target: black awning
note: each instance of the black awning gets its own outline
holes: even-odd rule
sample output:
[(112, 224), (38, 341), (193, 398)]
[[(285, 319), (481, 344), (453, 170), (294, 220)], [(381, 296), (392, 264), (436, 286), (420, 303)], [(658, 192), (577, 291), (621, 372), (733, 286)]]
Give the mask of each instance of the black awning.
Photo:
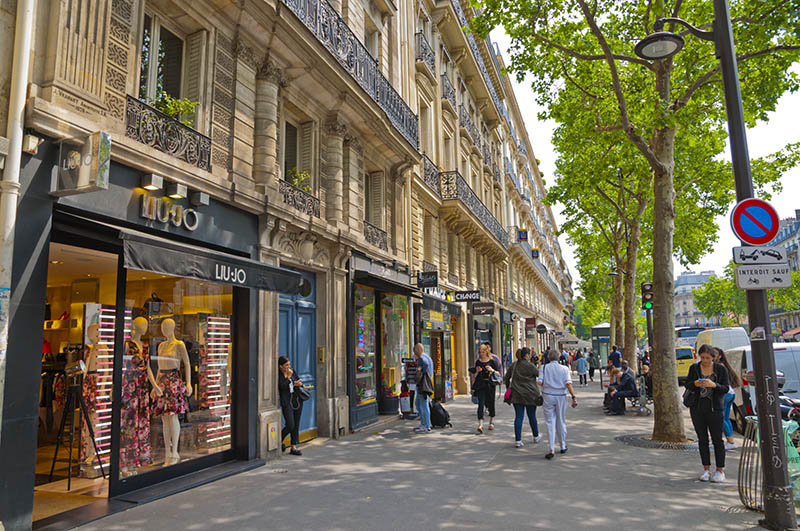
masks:
[(244, 287), (290, 294), (300, 294), (304, 281), (300, 274), (265, 264), (257, 261), (199, 247), (187, 245), (126, 230), (119, 229), (123, 245), (124, 267), (129, 268), (182, 277), (194, 278)]
[(418, 290), (414, 286), (372, 274), (366, 271), (357, 269), (353, 273), (353, 278), (354, 282), (371, 287), (379, 291), (403, 295), (413, 295), (418, 294)]
[(426, 309), (435, 311), (453, 316), (459, 316), (461, 313), (461, 309), (460, 305), (445, 301), (423, 294), (422, 297), (423, 303), (422, 307)]

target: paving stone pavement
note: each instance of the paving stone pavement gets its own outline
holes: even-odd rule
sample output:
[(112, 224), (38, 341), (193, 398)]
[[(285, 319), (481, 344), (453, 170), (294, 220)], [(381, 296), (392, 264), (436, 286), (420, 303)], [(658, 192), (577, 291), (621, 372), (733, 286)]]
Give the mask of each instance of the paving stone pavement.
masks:
[[(607, 417), (602, 414), (599, 382), (578, 390), (579, 407), (567, 413), (569, 453), (545, 461), (546, 438), (534, 445), (526, 421), (523, 448), (513, 448), (513, 409), (498, 400), (496, 430), (476, 434), (475, 406), (464, 396), (446, 405), (455, 427), (426, 434), (412, 434), (413, 421), (399, 421), (379, 430), (366, 430), (339, 440), (318, 440), (304, 447), (304, 457), (283, 457), (257, 469), (140, 506), (86, 525), (80, 529), (105, 531), (317, 529), (332, 530), (459, 529), (697, 529), (708, 530), (757, 528), (759, 514), (746, 510), (739, 503), (736, 485), (738, 451), (728, 452), (726, 485), (703, 483), (696, 480), (701, 469), (698, 452), (637, 448), (615, 440), (615, 436), (650, 432), (653, 417)], [(545, 430), (541, 409), (536, 412), (543, 435)], [(692, 432), (687, 418), (687, 434)]]

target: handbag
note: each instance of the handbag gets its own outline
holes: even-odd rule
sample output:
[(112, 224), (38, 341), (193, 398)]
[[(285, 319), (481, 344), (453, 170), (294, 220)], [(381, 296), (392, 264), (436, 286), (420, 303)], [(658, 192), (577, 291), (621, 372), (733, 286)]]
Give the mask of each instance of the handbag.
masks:
[(427, 395), (433, 395), (433, 386), (430, 375), (423, 365), (422, 367), (418, 368), (417, 377), (421, 380), (417, 383), (418, 391)]
[(295, 388), (295, 390), (296, 395), (297, 394), (301, 401), (305, 401), (310, 400), (311, 396), (310, 392), (303, 387), (299, 387)]
[(686, 388), (683, 394), (683, 405), (688, 408), (691, 408), (695, 406), (697, 401), (697, 393), (693, 390)]
[[(510, 405), (511, 404), (511, 400), (512, 392), (509, 384), (504, 395), (504, 401), (505, 403)], [(510, 384), (513, 377), (513, 373), (516, 366), (516, 364), (512, 365), (512, 369), (510, 374), (509, 377), (509, 382)]]

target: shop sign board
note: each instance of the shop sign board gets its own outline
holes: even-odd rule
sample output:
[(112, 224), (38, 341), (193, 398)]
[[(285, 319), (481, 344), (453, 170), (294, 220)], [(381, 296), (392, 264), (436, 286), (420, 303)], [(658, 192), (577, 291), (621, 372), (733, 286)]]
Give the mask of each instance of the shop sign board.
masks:
[(480, 290), (472, 290), (468, 291), (455, 291), (455, 302), (462, 302), (466, 301), (471, 302), (480, 302)]
[(527, 242), (528, 240), (528, 231), (526, 230), (518, 230), (518, 241), (521, 242)]
[(52, 177), (50, 194), (59, 197), (103, 190), (108, 190), (111, 159), (111, 146), (112, 142), (110, 133), (99, 131), (85, 137), (66, 139), (60, 142), (58, 168), (53, 172)]
[(737, 287), (741, 289), (749, 290), (753, 290), (781, 288), (787, 288), (792, 286), (792, 282), (791, 271), (788, 265), (743, 265), (736, 268), (735, 278)]
[(473, 315), (492, 315), (494, 312), (494, 303), (472, 303), (472, 311)]
[(423, 288), (433, 288), (438, 287), (438, 271), (423, 271), (419, 272), (418, 271), (417, 282), (418, 287)]
[(738, 203), (731, 212), (731, 224), (734, 234), (744, 243), (752, 245), (765, 245), (774, 239), (780, 228), (779, 217), (772, 205), (765, 201), (754, 198), (749, 198)]
[(444, 321), (444, 318), (443, 313), (435, 311), (430, 311), (429, 316), (430, 320), (433, 321), (440, 322)]
[(531, 258), (535, 260), (539, 258), (539, 252), (538, 248), (536, 248), (531, 250)]
[(734, 264), (743, 265), (751, 264), (755, 265), (768, 264), (784, 264), (788, 263), (788, 258), (785, 247), (781, 246), (747, 246), (743, 247), (733, 247), (733, 254)]
[(538, 324), (536, 328), (537, 333), (542, 334), (546, 334), (547, 332), (547, 327), (543, 324)]

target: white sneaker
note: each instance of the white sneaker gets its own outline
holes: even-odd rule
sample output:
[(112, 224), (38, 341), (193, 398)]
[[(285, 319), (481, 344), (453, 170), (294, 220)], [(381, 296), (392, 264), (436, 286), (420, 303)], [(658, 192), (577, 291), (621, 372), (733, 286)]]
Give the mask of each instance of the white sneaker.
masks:
[(699, 481), (707, 482), (710, 480), (711, 476), (710, 471), (705, 469), (699, 478), (698, 477)]
[(520, 448), (523, 447), (523, 442), (521, 441), (515, 441), (515, 446), (516, 448)]
[(710, 481), (714, 483), (721, 483), (725, 482), (726, 478), (724, 472), (716, 471), (711, 478)]
[(738, 445), (734, 442), (726, 442), (725, 447), (726, 450), (733, 450), (738, 448)]
[(538, 435), (534, 437), (534, 441), (535, 443), (539, 443), (541, 441), (542, 437), (542, 435)]

